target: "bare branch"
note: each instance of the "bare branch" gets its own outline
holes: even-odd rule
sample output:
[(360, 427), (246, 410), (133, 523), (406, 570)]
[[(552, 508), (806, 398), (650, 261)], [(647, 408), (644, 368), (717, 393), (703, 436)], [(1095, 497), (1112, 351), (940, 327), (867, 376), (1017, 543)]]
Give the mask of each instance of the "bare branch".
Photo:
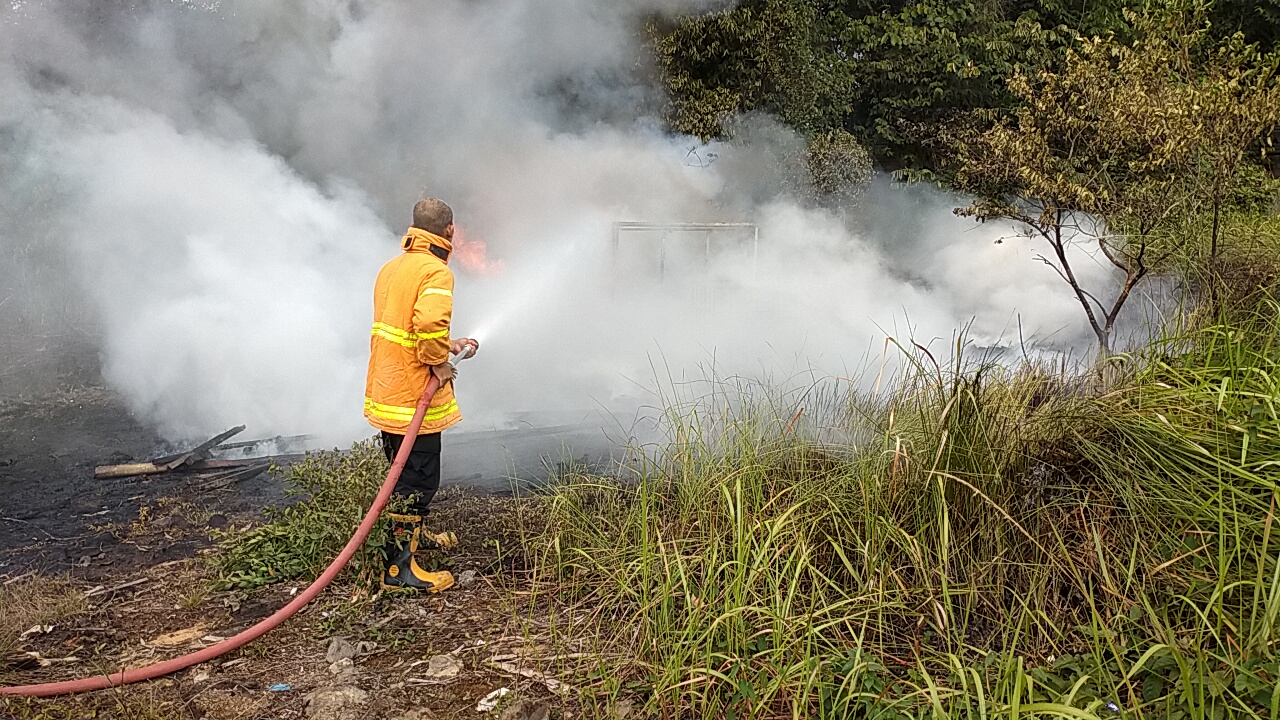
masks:
[(1129, 263), (1121, 263), (1112, 253), (1108, 247), (1106, 236), (1098, 236), (1097, 241), (1099, 247), (1106, 259), (1119, 269), (1127, 272), (1129, 269)]
[(1059, 261), (1060, 266), (1069, 285), (1075, 293), (1086, 314), (1086, 316), (1100, 343), (1105, 347), (1107, 343), (1107, 333), (1100, 324), (1089, 301), (1089, 297), (1076, 278), (1066, 254), (1060, 228), (1051, 244)]

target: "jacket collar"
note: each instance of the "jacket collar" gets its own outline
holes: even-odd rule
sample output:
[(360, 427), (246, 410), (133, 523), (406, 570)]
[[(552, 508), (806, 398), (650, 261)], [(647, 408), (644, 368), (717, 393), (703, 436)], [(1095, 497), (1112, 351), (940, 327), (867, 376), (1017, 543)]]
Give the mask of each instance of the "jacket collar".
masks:
[(402, 239), (402, 248), (408, 252), (429, 252), (435, 255), (447, 264), (449, 255), (452, 251), (452, 245), (450, 240), (418, 228), (410, 227)]

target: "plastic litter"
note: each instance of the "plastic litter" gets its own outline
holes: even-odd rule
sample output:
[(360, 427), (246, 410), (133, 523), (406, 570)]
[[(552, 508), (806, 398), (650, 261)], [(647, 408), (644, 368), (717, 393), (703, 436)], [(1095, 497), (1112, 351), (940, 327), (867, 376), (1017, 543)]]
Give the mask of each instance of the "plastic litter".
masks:
[(497, 709), (500, 703), (500, 700), (511, 692), (510, 688), (503, 687), (489, 693), (479, 701), (476, 707), (476, 712), (490, 712)]

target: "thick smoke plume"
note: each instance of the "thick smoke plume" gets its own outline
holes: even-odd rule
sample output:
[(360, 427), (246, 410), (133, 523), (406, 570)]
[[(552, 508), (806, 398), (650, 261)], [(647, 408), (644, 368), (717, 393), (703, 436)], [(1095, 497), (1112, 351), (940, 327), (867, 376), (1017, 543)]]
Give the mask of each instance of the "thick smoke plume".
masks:
[[(0, 313), (8, 314), (6, 345), (18, 349), (26, 337), (72, 327), (85, 329), (100, 352), (105, 379), (169, 437), (201, 436), (243, 421), (257, 434), (311, 432), (342, 442), (370, 433), (360, 416), (374, 274), (394, 254), (415, 200), (429, 194), (451, 202), (469, 239), (487, 242), (488, 273), (459, 268), (455, 334), (481, 333), (483, 355), (462, 368), (459, 392), (471, 428), (499, 425), (520, 412), (627, 408), (646, 402), (646, 383), (705, 372), (786, 375), (811, 368), (838, 374), (862, 366), (890, 334), (938, 345), (972, 322), (971, 339), (989, 346), (1084, 347), (1090, 340), (1079, 309), (1054, 272), (1035, 260), (1037, 248), (1008, 227), (978, 226), (950, 214), (964, 200), (925, 189), (895, 190), (879, 180), (854, 210), (814, 209), (780, 192), (775, 159), (803, 147), (802, 141), (766, 118), (745, 118), (739, 142), (709, 146), (666, 132), (640, 28), (652, 13), (701, 10), (715, 3), (658, 1), (602, 3), (591, 0), (312, 0), (184, 2), (15, 2), (0, 11)], [(613, 247), (614, 221), (755, 223), (757, 230), (704, 234), (628, 233)], [(1079, 271), (1094, 288), (1113, 282), (1102, 266), (1082, 256)]]

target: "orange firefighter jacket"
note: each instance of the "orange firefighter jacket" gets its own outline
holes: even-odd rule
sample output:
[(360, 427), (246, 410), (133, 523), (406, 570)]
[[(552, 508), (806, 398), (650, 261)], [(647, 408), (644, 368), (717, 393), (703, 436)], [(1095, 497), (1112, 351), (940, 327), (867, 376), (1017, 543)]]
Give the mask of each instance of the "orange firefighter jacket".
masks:
[[(448, 239), (411, 227), (401, 241), (404, 253), (385, 264), (377, 276), (374, 292), (374, 318), (363, 414), (376, 429), (395, 434), (404, 435), (430, 375), (429, 366), (447, 362), (450, 350), (450, 327), (454, 278), (445, 258), (452, 249)], [(445, 383), (431, 399), (420, 434), (440, 432), (462, 420), (451, 383)]]

